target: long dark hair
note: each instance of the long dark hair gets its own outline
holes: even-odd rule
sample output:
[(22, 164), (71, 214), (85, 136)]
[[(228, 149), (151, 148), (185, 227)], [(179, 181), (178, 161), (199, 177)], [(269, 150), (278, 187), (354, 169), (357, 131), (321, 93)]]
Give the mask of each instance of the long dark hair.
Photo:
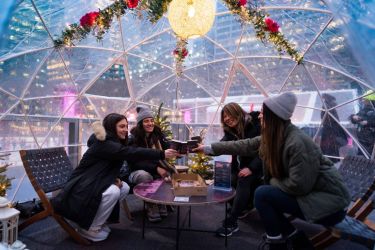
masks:
[(272, 177), (279, 179), (281, 179), (286, 176), (283, 170), (282, 157), (282, 152), (284, 144), (284, 131), (288, 122), (280, 118), (275, 114), (263, 103), (263, 121), (261, 130), (261, 134), (260, 155), (264, 163), (266, 168)]
[(128, 140), (128, 136), (127, 135), (125, 139), (120, 139), (117, 135), (117, 128), (116, 130), (117, 123), (125, 119), (127, 122), (127, 118), (123, 115), (116, 113), (109, 113), (103, 120), (103, 126), (106, 131), (107, 135), (113, 138), (117, 138), (122, 144), (126, 145)]
[[(240, 139), (244, 138), (244, 130), (245, 118), (247, 115), (245, 111), (243, 110), (239, 104), (232, 102), (227, 104), (226, 104), (221, 111), (221, 122), (223, 129), (223, 130), (228, 132), (233, 133)], [(238, 120), (237, 126), (234, 128), (232, 128), (226, 125), (224, 121), (224, 113), (225, 113)]]
[(130, 133), (134, 136), (134, 142), (137, 146), (141, 147), (150, 148), (154, 145), (157, 146), (159, 141), (165, 137), (160, 127), (154, 124), (154, 128), (152, 133), (147, 137), (143, 125), (143, 120), (139, 122), (138, 122), (136, 126), (132, 128)]

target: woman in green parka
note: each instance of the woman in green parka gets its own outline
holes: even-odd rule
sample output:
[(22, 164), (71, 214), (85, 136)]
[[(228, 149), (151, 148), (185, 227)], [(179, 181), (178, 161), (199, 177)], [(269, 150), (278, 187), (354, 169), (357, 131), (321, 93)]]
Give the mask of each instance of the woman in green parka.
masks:
[(269, 245), (269, 249), (287, 249), (287, 242), (290, 241), (294, 249), (313, 249), (312, 244), (304, 233), (295, 229), (284, 214), (290, 214), (301, 219), (326, 226), (332, 226), (342, 221), (345, 216), (345, 210), (350, 202), (350, 195), (333, 163), (323, 156), (319, 146), (314, 143), (312, 139), (291, 123), (290, 119), (296, 106), (297, 100), (296, 96), (290, 92), (286, 92), (279, 95), (268, 98), (264, 101), (262, 110), (259, 117), (261, 121), (261, 137), (236, 141), (214, 143), (209, 146), (200, 146), (195, 151), (202, 150), (206, 153), (216, 155), (225, 154), (233, 154), (247, 156), (255, 155), (259, 152), (264, 164), (265, 185), (258, 187), (255, 192), (254, 203), (266, 229), (265, 244)]

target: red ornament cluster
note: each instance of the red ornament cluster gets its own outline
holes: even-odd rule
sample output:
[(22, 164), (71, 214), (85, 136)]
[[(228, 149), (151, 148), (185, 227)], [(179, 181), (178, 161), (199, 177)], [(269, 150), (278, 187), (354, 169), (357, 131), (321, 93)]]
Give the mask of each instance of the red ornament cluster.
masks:
[(99, 15), (99, 12), (90, 12), (81, 17), (80, 21), (80, 25), (84, 27), (91, 27), (95, 24), (96, 20)]
[(174, 56), (177, 57), (185, 58), (188, 54), (188, 50), (184, 48), (181, 49), (183, 50), (179, 50), (177, 47), (173, 52)]
[(127, 7), (130, 8), (136, 8), (138, 6), (139, 0), (126, 0)]
[(247, 0), (239, 0), (238, 5), (241, 6), (245, 6), (247, 4)]
[(266, 28), (269, 32), (274, 33), (280, 32), (279, 31), (279, 26), (277, 22), (272, 19), (268, 17), (266, 18), (265, 19), (265, 23), (267, 27)]

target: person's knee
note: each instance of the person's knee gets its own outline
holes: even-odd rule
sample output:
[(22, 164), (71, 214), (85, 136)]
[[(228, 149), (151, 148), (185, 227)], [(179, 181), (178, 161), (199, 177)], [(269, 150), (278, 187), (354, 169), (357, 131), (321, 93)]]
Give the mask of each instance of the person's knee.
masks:
[(121, 192), (119, 187), (116, 185), (113, 184), (106, 190), (105, 195), (106, 197), (107, 195), (108, 199), (115, 201), (115, 200), (117, 201), (120, 197)]
[(268, 195), (270, 190), (268, 185), (262, 185), (258, 187), (257, 187), (254, 193), (254, 206), (257, 207), (258, 207), (260, 203), (265, 201)]
[(129, 193), (130, 189), (129, 185), (125, 182), (122, 182), (122, 187), (120, 189), (120, 195), (119, 199), (121, 200), (125, 198)]

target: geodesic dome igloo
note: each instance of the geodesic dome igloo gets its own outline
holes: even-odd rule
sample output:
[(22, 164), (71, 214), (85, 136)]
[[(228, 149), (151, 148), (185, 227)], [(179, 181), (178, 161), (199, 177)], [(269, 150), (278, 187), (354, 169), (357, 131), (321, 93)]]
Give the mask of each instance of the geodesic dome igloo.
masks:
[[(207, 128), (206, 143), (219, 140), (222, 135), (219, 119), (221, 107), (228, 102), (237, 102), (247, 111), (260, 109), (263, 99), (267, 96), (286, 91), (294, 91), (298, 97), (298, 107), (291, 120), (303, 129), (319, 143), (321, 124), (330, 117), (345, 130), (349, 139), (340, 150), (340, 155), (327, 155), (334, 158), (360, 152), (368, 158), (372, 154), (358, 139), (358, 124), (350, 123), (349, 116), (360, 111), (363, 97), (375, 88), (373, 77), (375, 44), (374, 33), (374, 6), (360, 1), (353, 3), (349, 1), (288, 1), (284, 0), (258, 1), (258, 5), (280, 24), (284, 35), (304, 57), (303, 64), (298, 64), (287, 55), (280, 55), (271, 43), (263, 43), (256, 39), (252, 25), (242, 25), (220, 0), (216, 4), (216, 17), (212, 29), (202, 37), (189, 40), (188, 47), (190, 53), (184, 63), (184, 70), (181, 77), (176, 76), (174, 59), (172, 52), (176, 45), (176, 38), (169, 25), (167, 18), (163, 16), (155, 25), (149, 22), (145, 11), (130, 11), (114, 21), (101, 42), (89, 34), (83, 41), (75, 41), (72, 47), (55, 47), (53, 41), (68, 24), (76, 22), (86, 13), (105, 7), (114, 2), (110, 0), (66, 0), (62, 1), (42, 0), (6, 0), (1, 2), (0, 31), (0, 153), (11, 153), (6, 160), (14, 164), (8, 170), (8, 176), (15, 177), (8, 195), (11, 200), (24, 200), (34, 195), (28, 191), (30, 186), (19, 159), (18, 150), (25, 149), (65, 146), (71, 155), (80, 156), (91, 131), (89, 124), (111, 112), (125, 113), (131, 123), (135, 121), (135, 107), (140, 104), (156, 109), (163, 103), (162, 112), (170, 118), (175, 138), (184, 140), (189, 136), (188, 127), (197, 133), (203, 128)], [(324, 93), (336, 98), (334, 106), (325, 102)]]

